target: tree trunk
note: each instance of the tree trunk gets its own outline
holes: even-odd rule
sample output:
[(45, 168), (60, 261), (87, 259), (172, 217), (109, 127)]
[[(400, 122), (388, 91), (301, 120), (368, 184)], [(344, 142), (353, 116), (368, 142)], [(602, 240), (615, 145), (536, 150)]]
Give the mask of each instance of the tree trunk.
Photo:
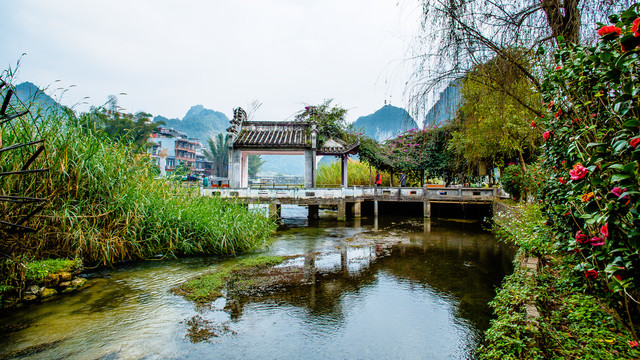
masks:
[(541, 0), (541, 7), (545, 13), (549, 27), (551, 28), (553, 38), (555, 39), (559, 36), (562, 36), (566, 42), (577, 44), (580, 39), (580, 33), (579, 33), (581, 21), (578, 5), (579, 0)]

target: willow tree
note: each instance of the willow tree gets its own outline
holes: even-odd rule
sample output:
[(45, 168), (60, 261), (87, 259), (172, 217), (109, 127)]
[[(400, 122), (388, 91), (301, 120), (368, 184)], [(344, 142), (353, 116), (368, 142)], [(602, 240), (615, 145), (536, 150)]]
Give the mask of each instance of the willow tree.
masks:
[[(488, 168), (503, 167), (505, 158), (518, 157), (523, 175), (528, 171), (524, 154), (534, 154), (541, 139), (540, 133), (533, 116), (539, 110), (531, 108), (528, 104), (541, 103), (541, 97), (534, 88), (530, 79), (511, 63), (497, 56), (486, 63), (477, 66), (467, 74), (462, 83), (462, 104), (457, 116), (458, 130), (454, 132), (450, 148), (461, 154), (469, 163), (483, 164)], [(524, 53), (520, 52), (520, 62), (530, 68)], [(517, 59), (519, 50), (509, 49), (510, 56)], [(504, 96), (505, 92), (514, 96)]]
[[(635, 1), (631, 0), (422, 0), (423, 17), (422, 32), (413, 47), (414, 57), (418, 62), (411, 84), (410, 90), (416, 112), (420, 113), (430, 102), (425, 101), (433, 91), (447, 85), (454, 80), (462, 78), (477, 66), (496, 58), (502, 59), (529, 81), (537, 92), (540, 88), (541, 70), (546, 64), (545, 57), (540, 57), (539, 67), (527, 67), (527, 61), (543, 54), (542, 48), (555, 48), (559, 37), (571, 43), (589, 42), (592, 37), (580, 35), (592, 33), (597, 21), (606, 22), (608, 16), (613, 10), (626, 8)], [(485, 83), (494, 91), (511, 98), (539, 115), (536, 105), (501, 87), (491, 87), (491, 80)], [(518, 48), (526, 57), (514, 56), (509, 49)]]
[[(524, 154), (533, 150), (539, 142), (540, 134), (536, 127), (536, 122), (532, 120), (532, 115), (539, 110), (530, 108), (529, 103), (541, 103), (540, 95), (532, 88), (532, 82), (510, 63), (499, 57), (497, 57), (484, 64), (476, 66), (462, 81), (462, 105), (458, 114), (459, 129), (454, 133), (451, 147), (463, 155), (470, 163), (483, 163), (489, 167), (502, 166), (504, 158), (518, 156), (523, 172), (527, 172)], [(504, 91), (514, 95), (504, 97)]]

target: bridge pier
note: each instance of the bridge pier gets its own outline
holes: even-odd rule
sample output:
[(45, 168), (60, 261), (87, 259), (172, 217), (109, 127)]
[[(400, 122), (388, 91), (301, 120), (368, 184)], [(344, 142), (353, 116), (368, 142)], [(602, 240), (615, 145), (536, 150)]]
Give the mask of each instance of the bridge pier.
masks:
[(424, 201), (423, 204), (423, 214), (424, 218), (430, 218), (431, 216), (431, 203), (428, 201)]
[(346, 219), (346, 202), (342, 201), (343, 202), (339, 202), (337, 206), (338, 207), (337, 216), (337, 220), (340, 221), (345, 221)]
[(430, 233), (431, 231), (431, 219), (429, 218), (425, 218), (424, 221), (424, 233)]
[(319, 205), (308, 205), (308, 219), (315, 220), (319, 219)]
[(351, 215), (355, 218), (360, 218), (362, 213), (362, 202), (358, 201), (359, 202), (354, 202), (352, 207), (351, 210)]
[(378, 216), (379, 214), (379, 205), (377, 200), (374, 200), (374, 216)]

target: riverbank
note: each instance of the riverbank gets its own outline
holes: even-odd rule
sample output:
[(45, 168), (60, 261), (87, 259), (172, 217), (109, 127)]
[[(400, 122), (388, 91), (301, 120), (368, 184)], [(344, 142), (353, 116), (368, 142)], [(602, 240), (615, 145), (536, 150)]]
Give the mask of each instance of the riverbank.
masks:
[[(145, 134), (140, 134), (140, 144), (106, 131), (107, 114), (98, 109), (89, 113), (77, 114), (69, 109), (41, 108), (41, 104), (30, 99), (23, 102), (11, 102), (11, 113), (22, 114), (8, 126), (0, 127), (0, 139), (5, 150), (2, 154), (2, 166), (6, 176), (0, 177), (0, 187), (5, 198), (0, 204), (3, 224), (0, 229), (0, 306), (11, 305), (26, 299), (33, 301), (47, 297), (55, 291), (63, 291), (68, 288), (60, 284), (30, 276), (27, 272), (42, 262), (69, 261), (81, 263), (88, 267), (112, 266), (121, 262), (206, 255), (235, 255), (261, 248), (269, 244), (277, 226), (273, 220), (257, 214), (238, 202), (201, 196), (198, 189), (183, 187), (176, 179), (158, 177), (158, 168), (146, 152)], [(29, 160), (21, 150), (23, 145), (43, 144)], [(11, 92), (3, 92), (0, 96), (2, 101)], [(39, 271), (47, 272), (47, 267), (39, 267)], [(2, 79), (10, 85), (11, 77)], [(34, 285), (38, 291), (31, 291)]]
[[(587, 280), (583, 274), (575, 269), (577, 263), (560, 249), (551, 231), (546, 225), (540, 209), (537, 205), (507, 206), (507, 211), (495, 213), (497, 236), (503, 241), (512, 243), (519, 247), (515, 262), (514, 273), (506, 278), (491, 304), (497, 318), (491, 321), (491, 327), (485, 332), (485, 342), (478, 351), (479, 359), (640, 359), (640, 350), (631, 330), (627, 328), (616, 312), (606, 304), (611, 300), (600, 295), (606, 292)], [(538, 259), (536, 268), (529, 266), (532, 262), (526, 258)]]

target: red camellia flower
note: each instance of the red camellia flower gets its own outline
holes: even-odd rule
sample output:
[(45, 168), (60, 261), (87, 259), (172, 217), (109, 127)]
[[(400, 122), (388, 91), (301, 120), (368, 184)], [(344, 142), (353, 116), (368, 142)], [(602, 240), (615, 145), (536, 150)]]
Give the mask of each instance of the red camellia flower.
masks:
[(605, 244), (605, 239), (604, 239), (601, 237), (594, 237), (590, 239), (590, 242), (592, 246), (601, 246)]
[(627, 189), (621, 189), (620, 187), (616, 186), (611, 191), (611, 193), (615, 195), (616, 197), (620, 197), (622, 193)]
[(585, 277), (588, 279), (595, 279), (598, 277), (598, 273), (597, 271), (592, 269), (593, 270), (585, 270)]
[(630, 140), (630, 145), (635, 149), (640, 143), (640, 137), (635, 138)]
[(571, 180), (575, 180), (574, 181), (583, 179), (588, 173), (590, 171), (586, 168), (580, 163), (573, 165), (573, 170), (570, 171)]
[(608, 238), (609, 237), (608, 224), (604, 224), (600, 229), (600, 233), (606, 238)]
[(555, 115), (555, 118), (559, 118), (563, 113), (561, 109), (557, 111)]
[(532, 121), (531, 123), (531, 127), (534, 128), (536, 128), (537, 124), (535, 121)]
[(545, 131), (542, 136), (543, 136), (544, 141), (546, 141), (551, 137), (552, 133), (551, 131)]
[(633, 32), (635, 37), (640, 37), (640, 31), (638, 31), (640, 26), (640, 17), (633, 21), (633, 26), (632, 24), (631, 32)]
[(558, 180), (560, 183), (564, 185), (565, 183), (566, 185), (566, 182), (564, 178), (563, 177), (559, 177)]
[(556, 72), (557, 71), (562, 69), (562, 66), (559, 65), (555, 67)]
[(576, 242), (579, 244), (585, 244), (589, 242), (589, 239), (587, 235), (582, 233), (582, 231), (578, 231), (576, 234)]
[(604, 26), (597, 31), (597, 34), (601, 36), (602, 37), (608, 36), (612, 37), (616, 37), (620, 36), (621, 32), (621, 28), (614, 26)]
[(633, 347), (637, 347), (639, 346), (638, 341), (634, 341), (636, 340), (632, 341), (628, 341), (629, 346), (633, 348)]

